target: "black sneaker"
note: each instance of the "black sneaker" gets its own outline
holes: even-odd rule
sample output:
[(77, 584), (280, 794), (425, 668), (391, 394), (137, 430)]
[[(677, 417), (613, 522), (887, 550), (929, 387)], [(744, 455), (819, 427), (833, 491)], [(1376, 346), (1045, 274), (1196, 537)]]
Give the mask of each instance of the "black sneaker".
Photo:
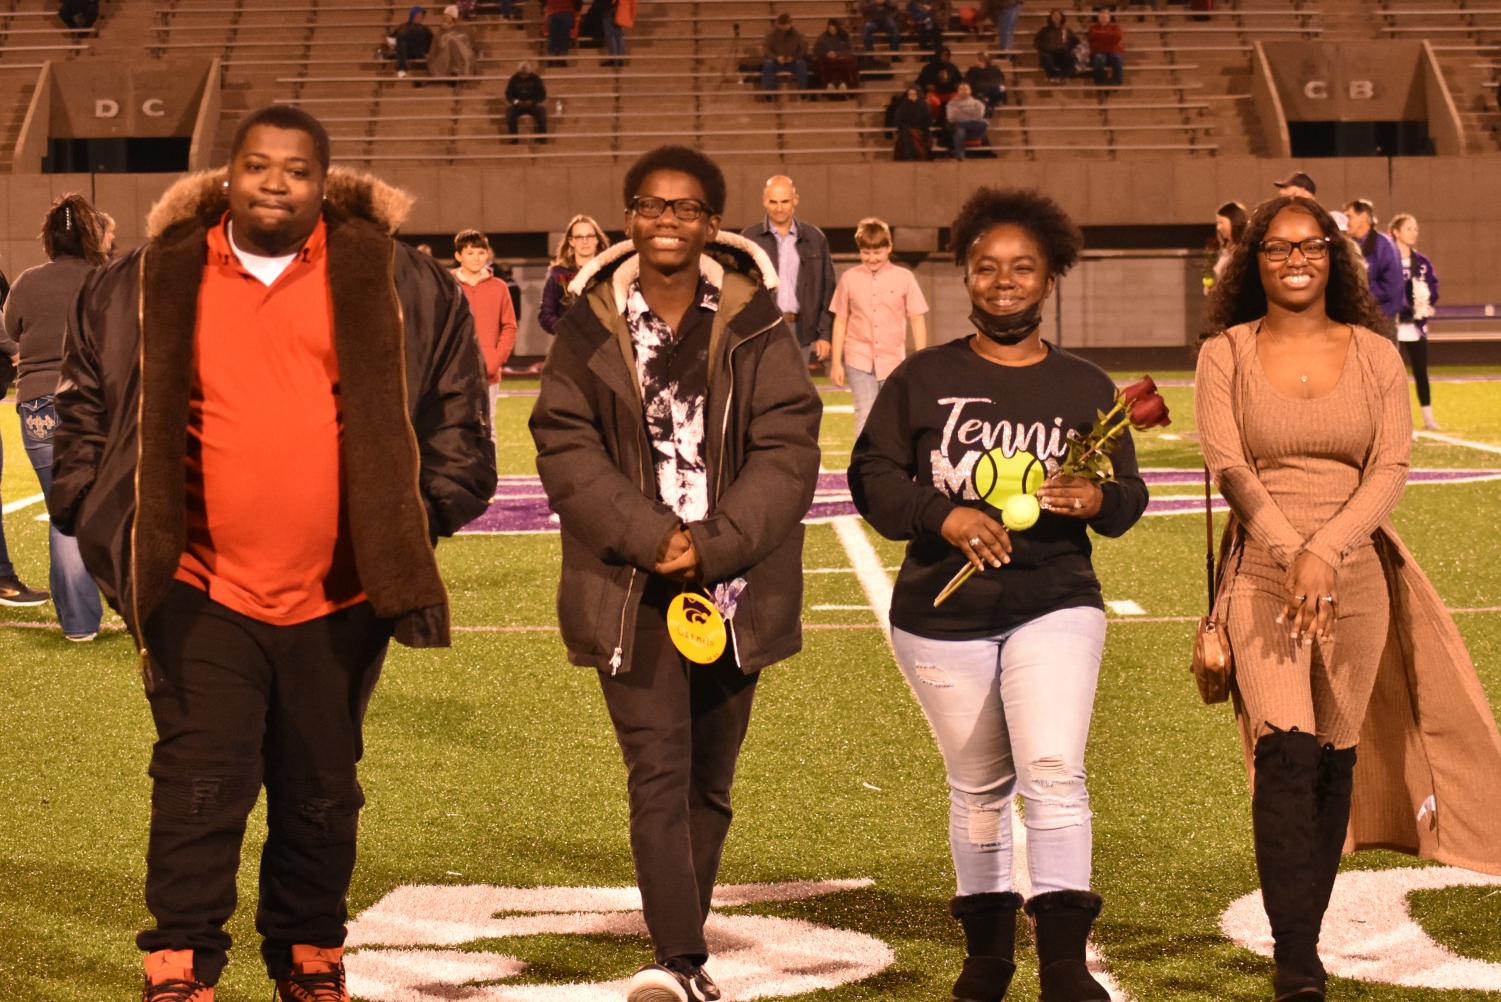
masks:
[(15, 607), (33, 607), (45, 604), (51, 598), (48, 592), (27, 588), (14, 574), (6, 577), (0, 577), (0, 605)]
[(693, 973), (689, 976), (690, 998), (704, 1002), (716, 1002), (721, 999), (721, 991), (702, 965), (694, 966)]
[(687, 1002), (694, 997), (690, 995), (691, 983), (687, 977), (661, 964), (651, 963), (640, 968), (628, 983), (627, 1002)]

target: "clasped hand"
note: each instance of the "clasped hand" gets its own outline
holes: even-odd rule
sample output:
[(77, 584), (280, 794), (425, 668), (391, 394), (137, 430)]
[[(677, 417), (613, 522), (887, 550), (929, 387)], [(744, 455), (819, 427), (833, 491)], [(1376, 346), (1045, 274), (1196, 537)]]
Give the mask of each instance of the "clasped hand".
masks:
[(1313, 639), (1332, 640), (1336, 618), (1337, 582), (1337, 571), (1322, 559), (1310, 552), (1305, 551), (1298, 554), (1287, 571), (1285, 586), (1288, 597), (1285, 606), (1275, 623), (1288, 625), (1293, 643), (1310, 644)]
[(680, 525), (669, 534), (665, 540), (661, 555), (653, 568), (653, 573), (679, 581), (692, 581), (698, 577), (699, 569), (699, 557), (690, 534), (685, 527)]

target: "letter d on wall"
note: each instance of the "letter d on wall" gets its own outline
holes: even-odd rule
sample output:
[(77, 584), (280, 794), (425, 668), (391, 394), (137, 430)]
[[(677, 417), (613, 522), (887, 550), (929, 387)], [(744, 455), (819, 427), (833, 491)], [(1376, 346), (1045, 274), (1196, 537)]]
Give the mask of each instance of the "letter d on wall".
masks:
[(114, 100), (107, 98), (99, 98), (94, 101), (95, 117), (102, 119), (110, 119), (118, 117), (120, 110), (119, 104)]

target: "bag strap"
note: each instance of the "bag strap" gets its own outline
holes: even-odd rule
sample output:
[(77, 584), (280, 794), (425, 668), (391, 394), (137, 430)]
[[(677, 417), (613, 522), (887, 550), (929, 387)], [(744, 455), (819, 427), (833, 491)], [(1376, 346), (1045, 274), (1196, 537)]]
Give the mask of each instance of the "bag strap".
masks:
[(1206, 566), (1208, 605), (1207, 614), (1212, 617), (1214, 613), (1216, 590), (1215, 558), (1213, 532), (1213, 520), (1211, 500), (1211, 479), (1207, 464), (1204, 468), (1204, 501), (1206, 536)]

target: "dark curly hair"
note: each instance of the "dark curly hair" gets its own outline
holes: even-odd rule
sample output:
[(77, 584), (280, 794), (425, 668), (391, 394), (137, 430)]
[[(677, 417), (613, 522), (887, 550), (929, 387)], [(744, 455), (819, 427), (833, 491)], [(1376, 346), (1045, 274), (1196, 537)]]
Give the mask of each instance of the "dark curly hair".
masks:
[(1212, 291), (1205, 330), (1201, 335), (1201, 341), (1231, 327), (1258, 319), (1267, 313), (1267, 300), (1259, 269), (1259, 248), (1273, 219), (1286, 208), (1302, 212), (1314, 219), (1325, 236), (1329, 238), (1329, 277), (1325, 292), (1325, 309), (1330, 320), (1381, 331), (1387, 322), (1369, 290), (1366, 263), (1358, 247), (1341, 232), (1332, 217), (1315, 200), (1298, 196), (1282, 196), (1264, 201), (1254, 210), (1221, 278)]
[(1036, 190), (1010, 188), (980, 187), (965, 201), (951, 225), (950, 238), (957, 266), (965, 267), (970, 248), (990, 228), (1003, 224), (1017, 225), (1028, 231), (1038, 243), (1046, 259), (1049, 272), (1061, 277), (1078, 261), (1084, 242), (1083, 233), (1056, 201)]
[(726, 180), (721, 168), (712, 158), (698, 150), (680, 145), (664, 145), (648, 151), (640, 156), (627, 171), (623, 187), (624, 207), (629, 208), (645, 178), (653, 172), (667, 170), (687, 174), (697, 179), (703, 189), (711, 214), (718, 215), (723, 213), (726, 202)]

